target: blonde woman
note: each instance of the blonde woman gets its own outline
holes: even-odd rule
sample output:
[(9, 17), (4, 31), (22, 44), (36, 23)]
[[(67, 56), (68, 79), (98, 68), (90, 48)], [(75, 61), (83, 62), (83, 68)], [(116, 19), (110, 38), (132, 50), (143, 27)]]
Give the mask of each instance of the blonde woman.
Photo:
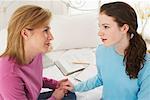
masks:
[[(50, 45), (51, 47), (51, 42), (53, 39), (53, 37), (50, 31), (49, 23), (51, 18), (51, 14), (49, 11), (42, 8), (38, 6), (30, 5), (24, 5), (16, 10), (11, 17), (11, 18), (9, 22), (8, 29), (7, 47), (4, 53), (1, 55), (0, 60), (0, 100), (34, 100), (41, 99), (58, 100), (63, 99), (67, 100), (67, 98), (73, 100), (76, 98), (75, 94), (68, 95), (68, 97), (64, 97), (64, 95), (66, 91), (59, 86), (66, 80), (57, 81), (53, 79), (49, 79), (45, 78), (42, 77), (42, 55), (48, 51), (49, 47)], [(40, 91), (42, 87), (46, 88), (50, 88), (54, 90), (53, 92), (48, 92), (48, 95), (44, 96), (39, 96), (40, 92)]]

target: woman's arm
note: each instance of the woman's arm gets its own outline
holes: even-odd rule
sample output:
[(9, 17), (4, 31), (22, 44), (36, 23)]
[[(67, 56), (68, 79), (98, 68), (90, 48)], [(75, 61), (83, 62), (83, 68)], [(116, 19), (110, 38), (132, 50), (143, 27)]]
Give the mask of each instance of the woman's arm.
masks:
[(1, 97), (5, 100), (28, 100), (28, 97), (27, 99), (26, 94), (24, 84), (22, 80), (16, 75), (12, 73), (9, 74), (1, 79), (0, 82), (0, 93)]
[(58, 84), (58, 81), (53, 79), (49, 79), (45, 77), (43, 77), (43, 88), (45, 88), (56, 89)]

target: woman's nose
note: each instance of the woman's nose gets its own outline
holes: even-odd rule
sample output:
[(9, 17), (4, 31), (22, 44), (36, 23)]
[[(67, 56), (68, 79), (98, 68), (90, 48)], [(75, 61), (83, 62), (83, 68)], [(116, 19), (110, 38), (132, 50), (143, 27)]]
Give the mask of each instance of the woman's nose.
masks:
[(48, 36), (48, 40), (54, 40), (54, 38), (51, 32), (49, 32)]

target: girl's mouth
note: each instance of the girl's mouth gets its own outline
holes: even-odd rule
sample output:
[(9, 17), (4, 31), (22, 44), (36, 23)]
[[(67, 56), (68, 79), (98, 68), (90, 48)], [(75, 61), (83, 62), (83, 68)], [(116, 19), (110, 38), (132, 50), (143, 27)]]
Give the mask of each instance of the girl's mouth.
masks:
[(102, 42), (104, 42), (108, 39), (102, 39), (101, 38)]

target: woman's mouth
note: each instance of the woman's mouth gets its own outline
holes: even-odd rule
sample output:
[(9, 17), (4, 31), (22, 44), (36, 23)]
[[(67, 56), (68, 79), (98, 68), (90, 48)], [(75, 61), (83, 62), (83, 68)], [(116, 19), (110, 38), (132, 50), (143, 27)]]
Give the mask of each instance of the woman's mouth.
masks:
[(50, 43), (46, 43), (45, 45), (50, 46)]

